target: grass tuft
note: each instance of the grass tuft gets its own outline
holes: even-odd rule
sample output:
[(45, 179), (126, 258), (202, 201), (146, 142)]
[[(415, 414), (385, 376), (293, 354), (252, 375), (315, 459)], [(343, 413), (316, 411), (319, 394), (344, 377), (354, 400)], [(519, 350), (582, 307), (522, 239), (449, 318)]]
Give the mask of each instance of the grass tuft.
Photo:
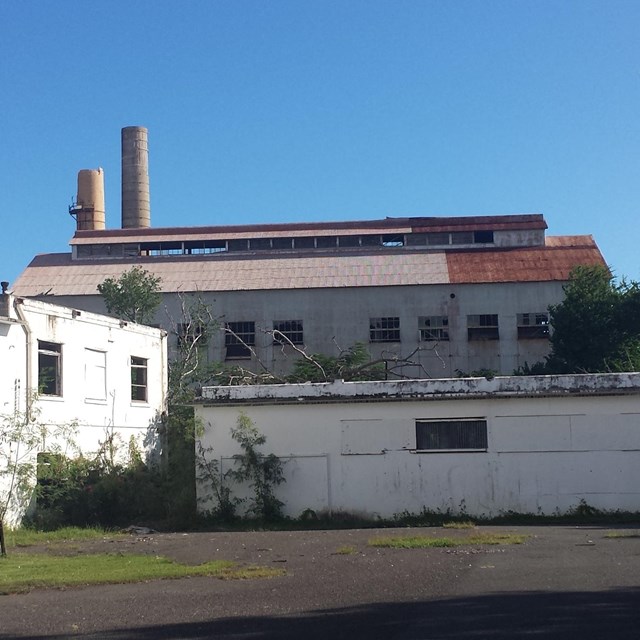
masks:
[(5, 532), (6, 539), (8, 547), (24, 547), (61, 542), (78, 541), (122, 537), (126, 534), (105, 530), (101, 528), (94, 528), (66, 527), (51, 531), (40, 531), (33, 529), (21, 527), (16, 529), (11, 529)]
[(640, 538), (640, 532), (634, 531), (624, 531), (618, 530), (620, 531), (612, 531), (608, 532), (603, 536), (606, 538), (610, 538), (614, 539), (619, 538)]
[(458, 529), (472, 529), (476, 527), (476, 524), (472, 521), (452, 521), (443, 523), (443, 528)]
[(394, 537), (389, 536), (373, 538), (368, 541), (369, 546), (391, 548), (417, 549), (424, 548), (441, 548), (476, 545), (522, 544), (528, 536), (522, 535), (491, 533), (480, 533), (465, 537), (456, 538), (450, 537), (410, 536)]
[(24, 592), (34, 588), (61, 587), (102, 584), (120, 584), (162, 579), (173, 579), (200, 576), (215, 577), (223, 579), (241, 579), (274, 577), (284, 575), (284, 570), (253, 566), (242, 567), (228, 561), (215, 561), (195, 566), (184, 565), (163, 557), (139, 555), (99, 554), (72, 556), (52, 556), (41, 554), (16, 554), (0, 560), (0, 594)]
[(356, 553), (356, 548), (352, 546), (348, 545), (346, 545), (338, 548), (335, 553), (337, 555), (348, 555)]

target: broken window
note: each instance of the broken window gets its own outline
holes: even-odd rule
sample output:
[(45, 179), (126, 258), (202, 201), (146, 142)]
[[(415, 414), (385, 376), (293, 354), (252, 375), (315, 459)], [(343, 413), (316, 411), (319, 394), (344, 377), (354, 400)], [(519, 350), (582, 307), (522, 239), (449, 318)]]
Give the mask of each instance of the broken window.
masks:
[(517, 315), (517, 321), (518, 339), (545, 339), (549, 337), (549, 319), (547, 313), (525, 313)]
[(487, 435), (487, 421), (483, 419), (457, 419), (453, 420), (416, 420), (416, 451), (456, 451), (460, 450), (475, 451), (486, 451), (488, 446)]
[(479, 315), (467, 315), (468, 336), (468, 340), (499, 340), (498, 314), (481, 314)]
[(42, 341), (38, 340), (38, 392), (43, 395), (58, 396), (62, 396), (62, 345), (57, 343)]
[(393, 234), (387, 234), (382, 236), (382, 246), (387, 247), (399, 247), (404, 246), (405, 242), (404, 241), (404, 235), (400, 234), (401, 235)]
[(494, 242), (494, 231), (475, 231), (474, 233), (473, 242), (476, 243), (489, 244)]
[(249, 322), (228, 322), (225, 326), (226, 329), (225, 336), (226, 358), (251, 358), (251, 347), (255, 346), (255, 322), (251, 321)]
[(370, 342), (400, 342), (400, 322), (399, 317), (382, 317), (380, 318), (370, 318)]
[(422, 341), (449, 341), (448, 316), (427, 316), (418, 318), (419, 323), (420, 339)]
[(274, 321), (273, 323), (274, 335), (273, 336), (275, 344), (283, 345), (290, 344), (299, 345), (303, 344), (303, 325), (302, 320), (289, 320), (285, 321)]
[(131, 356), (131, 400), (139, 402), (147, 402), (148, 379), (147, 374), (147, 359), (139, 357)]

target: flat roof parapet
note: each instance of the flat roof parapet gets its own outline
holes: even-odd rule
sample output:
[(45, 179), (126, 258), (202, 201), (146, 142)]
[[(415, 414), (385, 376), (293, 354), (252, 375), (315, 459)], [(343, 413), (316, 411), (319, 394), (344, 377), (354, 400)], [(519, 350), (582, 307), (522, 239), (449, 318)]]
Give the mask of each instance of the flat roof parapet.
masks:
[(316, 383), (203, 387), (201, 397), (195, 402), (206, 405), (283, 404), (394, 401), (423, 401), (455, 399), (474, 399), (498, 397), (540, 397), (614, 395), (640, 395), (640, 373), (607, 373), (542, 376), (498, 376), (494, 378), (453, 378), (386, 381), (348, 382), (339, 379), (329, 383)]

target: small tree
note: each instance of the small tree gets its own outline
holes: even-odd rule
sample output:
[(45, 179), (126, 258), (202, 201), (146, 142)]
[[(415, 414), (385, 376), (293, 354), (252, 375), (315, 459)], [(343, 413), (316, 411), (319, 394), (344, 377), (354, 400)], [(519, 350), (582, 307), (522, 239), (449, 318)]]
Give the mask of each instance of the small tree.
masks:
[(542, 369), (544, 373), (576, 373), (640, 370), (640, 286), (636, 283), (623, 280), (618, 285), (607, 268), (600, 266), (582, 266), (572, 271), (568, 284), (564, 287), (565, 297), (562, 302), (549, 308), (552, 329), (551, 342), (552, 351)]
[(15, 411), (11, 414), (0, 416), (0, 554), (6, 557), (6, 549), (4, 533), (4, 527), (10, 515), (23, 512), (31, 499), (36, 484), (37, 452), (47, 434), (46, 428), (37, 421), (37, 413), (34, 408), (34, 400), (30, 399), (25, 412)]
[(155, 276), (138, 266), (134, 266), (130, 270), (125, 272), (118, 278), (106, 278), (97, 288), (105, 302), (108, 312), (121, 319), (143, 324), (151, 322), (161, 301), (160, 278)]
[(283, 465), (282, 461), (274, 454), (263, 455), (257, 448), (266, 443), (266, 436), (260, 433), (251, 419), (246, 414), (240, 413), (236, 425), (231, 431), (233, 439), (237, 441), (242, 449), (242, 453), (234, 456), (235, 468), (228, 471), (227, 475), (239, 482), (248, 481), (254, 492), (254, 498), (249, 509), (251, 513), (265, 520), (274, 520), (282, 517), (282, 511), (283, 503), (274, 496), (274, 487), (284, 482)]

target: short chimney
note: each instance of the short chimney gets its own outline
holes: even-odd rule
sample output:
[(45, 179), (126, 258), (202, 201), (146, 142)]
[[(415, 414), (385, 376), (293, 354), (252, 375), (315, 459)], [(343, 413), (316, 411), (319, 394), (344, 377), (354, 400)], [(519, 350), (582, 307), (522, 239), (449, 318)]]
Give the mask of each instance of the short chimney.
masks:
[(150, 227), (150, 202), (148, 164), (148, 148), (147, 129), (143, 127), (132, 126), (123, 128), (121, 133), (122, 147), (122, 228), (145, 228)]
[(0, 317), (10, 317), (11, 295), (8, 291), (9, 283), (8, 281), (2, 281), (0, 284), (1, 289), (0, 298)]

